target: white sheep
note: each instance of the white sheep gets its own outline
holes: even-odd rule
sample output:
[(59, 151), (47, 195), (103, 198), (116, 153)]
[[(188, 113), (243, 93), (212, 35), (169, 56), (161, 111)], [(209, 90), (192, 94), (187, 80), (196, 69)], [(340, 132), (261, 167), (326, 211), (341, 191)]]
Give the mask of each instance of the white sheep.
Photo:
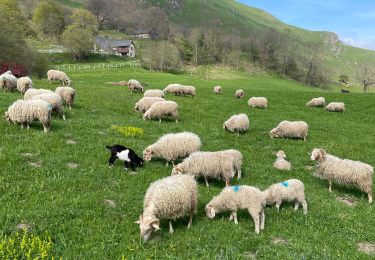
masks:
[(271, 205), (275, 204), (278, 211), (282, 202), (294, 202), (295, 204), (294, 210), (297, 211), (300, 205), (303, 208), (304, 214), (307, 214), (307, 204), (305, 198), (304, 187), (304, 183), (299, 180), (295, 179), (291, 179), (286, 181), (279, 183), (274, 184), (269, 187), (263, 191), (266, 201), (266, 205)]
[(281, 150), (276, 154), (277, 158), (273, 165), (273, 167), (279, 169), (279, 170), (283, 170), (290, 171), (291, 169), (291, 163), (286, 160), (285, 161), (286, 156), (285, 152)]
[(163, 117), (164, 118), (168, 117), (172, 119), (175, 119), (176, 123), (178, 123), (178, 105), (176, 102), (172, 101), (165, 101), (163, 102), (157, 102), (151, 105), (151, 107), (144, 113), (143, 118), (144, 120), (149, 119), (159, 119), (160, 123)]
[(8, 90), (11, 91), (17, 88), (17, 78), (9, 71), (6, 72), (0, 75), (0, 89)]
[(319, 98), (314, 98), (312, 99), (308, 102), (306, 104), (307, 107), (324, 107), (325, 105), (325, 98), (323, 97), (317, 97)]
[(248, 101), (248, 106), (252, 108), (267, 108), (268, 104), (268, 100), (264, 97), (251, 97)]
[(335, 156), (328, 154), (322, 149), (314, 148), (311, 154), (311, 160), (317, 161), (317, 170), (315, 175), (320, 178), (328, 180), (329, 184), (329, 192), (332, 192), (332, 181), (335, 181), (339, 183), (356, 186), (358, 188), (362, 191), (368, 194), (369, 203), (372, 203), (372, 187), (374, 168), (370, 165), (362, 162), (345, 159), (341, 159)]
[(52, 107), (48, 102), (41, 100), (17, 100), (11, 105), (5, 113), (4, 118), (13, 123), (21, 124), (21, 128), (26, 127), (29, 129), (29, 124), (35, 120), (39, 120), (42, 124), (44, 129), (44, 132), (48, 132), (50, 130), (51, 112)]
[(148, 187), (144, 200), (143, 213), (135, 223), (140, 225), (141, 236), (146, 242), (154, 230), (160, 230), (160, 220), (164, 219), (169, 220), (169, 232), (172, 233), (174, 232), (171, 221), (189, 215), (188, 229), (191, 228), (193, 216), (196, 212), (197, 206), (198, 188), (196, 182), (192, 176), (182, 175), (178, 175), (174, 176), (170, 176), (154, 182)]
[(190, 96), (195, 97), (196, 93), (196, 89), (194, 86), (190, 86), (178, 84), (170, 84), (162, 91), (165, 93), (170, 93), (172, 94), (181, 96), (186, 95)]
[(164, 98), (156, 97), (143, 97), (135, 104), (134, 109), (142, 113), (146, 112), (154, 103), (166, 101), (165, 100)]
[(188, 132), (182, 132), (180, 133), (171, 133), (161, 136), (158, 141), (153, 144), (149, 145), (143, 152), (143, 157), (145, 161), (150, 161), (154, 157), (158, 157), (167, 160), (167, 167), (170, 160), (173, 164), (178, 159), (182, 159), (188, 156), (192, 153), (200, 150), (201, 144), (200, 138), (196, 134)]
[(44, 89), (40, 89), (30, 88), (32, 89), (28, 89), (24, 94), (24, 100), (28, 100), (32, 98), (34, 96), (42, 94), (47, 94), (56, 93), (50, 90)]
[(134, 79), (131, 79), (127, 81), (127, 83), (128, 87), (131, 92), (143, 92), (144, 90), (143, 86), (141, 85), (139, 81)]
[(238, 89), (237, 91), (236, 89), (235, 96), (235, 97), (239, 98), (239, 99), (244, 97), (244, 93), (245, 94), (243, 89)]
[(47, 102), (52, 105), (52, 110), (56, 112), (61, 119), (62, 117), (64, 121), (65, 119), (66, 121), (62, 106), (62, 99), (60, 95), (56, 93), (52, 92), (53, 93), (47, 93), (36, 95), (31, 98), (31, 100), (43, 100)]
[(221, 179), (224, 180), (227, 186), (230, 186), (230, 182), (235, 174), (233, 158), (229, 157), (217, 152), (194, 152), (173, 168), (171, 173), (172, 175), (179, 174), (187, 174), (192, 175), (196, 177), (204, 177), (205, 182), (207, 187), (209, 186), (208, 179), (209, 178)]
[(215, 86), (213, 90), (215, 94), (221, 94), (222, 93), (222, 89), (221, 86)]
[(247, 115), (245, 114), (237, 114), (239, 115), (234, 115), (230, 117), (227, 121), (225, 121), (223, 125), (223, 129), (227, 130), (230, 132), (239, 134), (240, 132), (244, 132), (248, 130), (249, 126), (249, 119)]
[(243, 158), (243, 156), (241, 152), (237, 150), (233, 149), (230, 149), (226, 150), (219, 151), (216, 153), (220, 153), (223, 155), (227, 157), (231, 157), (233, 159), (233, 163), (235, 171), (237, 174), (237, 179), (240, 179), (241, 177), (241, 170)]
[(23, 95), (29, 88), (33, 88), (33, 83), (30, 77), (22, 77), (17, 80), (17, 88), (19, 92)]
[(270, 138), (279, 137), (299, 138), (304, 140), (305, 142), (308, 134), (308, 125), (306, 122), (302, 121), (285, 121), (287, 120), (280, 122), (276, 128), (272, 129), (269, 134)]
[(265, 213), (266, 201), (262, 191), (255, 187), (244, 185), (239, 186), (225, 187), (220, 194), (216, 196), (207, 204), (205, 208), (206, 214), (209, 219), (213, 219), (217, 213), (225, 211), (231, 211), (229, 221), (233, 220), (235, 224), (238, 224), (237, 217), (237, 213), (238, 209), (246, 209), (249, 213), (253, 219), (255, 228), (256, 235), (260, 233), (260, 230), (264, 230), (265, 218)]
[(48, 81), (51, 85), (51, 81), (53, 80), (57, 80), (61, 82), (62, 82), (63, 85), (65, 85), (69, 86), (71, 84), (71, 80), (70, 79), (66, 74), (65, 72), (57, 70), (49, 70), (47, 73)]
[(345, 110), (345, 104), (342, 102), (332, 102), (328, 104), (325, 108), (326, 111), (333, 112), (344, 112)]
[(67, 106), (71, 109), (75, 99), (75, 91), (72, 87), (66, 86), (60, 86), (55, 89), (55, 93), (56, 93), (61, 96), (61, 97), (64, 101)]
[(151, 89), (146, 91), (145, 90), (144, 97), (155, 97), (164, 98), (164, 94), (165, 95), (163, 91), (164, 90), (155, 89)]

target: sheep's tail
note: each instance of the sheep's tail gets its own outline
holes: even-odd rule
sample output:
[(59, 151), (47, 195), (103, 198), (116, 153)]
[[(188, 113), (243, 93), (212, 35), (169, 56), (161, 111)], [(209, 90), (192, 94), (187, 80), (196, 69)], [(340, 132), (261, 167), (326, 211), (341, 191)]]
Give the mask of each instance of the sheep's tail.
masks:
[(112, 146), (106, 145), (106, 148), (110, 150), (112, 149)]

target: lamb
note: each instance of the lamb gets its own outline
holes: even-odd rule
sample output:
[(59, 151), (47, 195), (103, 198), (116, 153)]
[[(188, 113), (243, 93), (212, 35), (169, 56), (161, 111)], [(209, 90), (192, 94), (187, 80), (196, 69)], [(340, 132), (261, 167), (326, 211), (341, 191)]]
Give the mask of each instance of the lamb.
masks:
[(22, 96), (29, 88), (33, 88), (33, 83), (30, 77), (22, 77), (18, 79), (17, 84), (17, 88), (19, 92), (21, 92)]
[(252, 108), (267, 108), (268, 104), (268, 100), (264, 97), (251, 97), (248, 101), (248, 106)]
[(323, 97), (317, 97), (319, 98), (314, 98), (312, 99), (308, 102), (306, 104), (307, 107), (324, 107), (325, 105), (325, 98)]
[(200, 150), (201, 144), (200, 138), (196, 134), (188, 132), (182, 132), (178, 133), (171, 133), (161, 136), (158, 141), (153, 144), (149, 145), (143, 152), (143, 157), (145, 161), (150, 161), (154, 157), (158, 157), (167, 160), (167, 166), (171, 160), (173, 165), (176, 160), (180, 158), (182, 159), (188, 156), (192, 153)]
[(325, 108), (326, 111), (333, 112), (344, 112), (345, 110), (345, 104), (342, 102), (332, 102), (328, 104)]
[(50, 90), (44, 89), (38, 89), (30, 88), (32, 89), (28, 89), (25, 93), (24, 96), (24, 100), (28, 100), (32, 98), (34, 96), (42, 94), (51, 94), (56, 93)]
[(272, 129), (269, 134), (270, 138), (279, 137), (299, 138), (304, 140), (305, 141), (306, 141), (308, 133), (308, 125), (306, 122), (302, 121), (281, 121), (276, 128)]
[(165, 95), (163, 91), (158, 89), (152, 89), (145, 91), (144, 96), (145, 97), (155, 97), (164, 98)]
[(213, 90), (215, 94), (221, 94), (222, 93), (222, 89), (221, 86), (215, 86)]
[(303, 182), (297, 179), (292, 179), (279, 183), (273, 184), (265, 190), (263, 192), (267, 205), (271, 205), (276, 204), (277, 211), (279, 211), (281, 203), (285, 201), (291, 202), (295, 202), (294, 210), (297, 211), (300, 205), (302, 206), (304, 214), (307, 214), (307, 204), (305, 199), (304, 186)]
[(190, 96), (195, 97), (196, 93), (196, 89), (194, 86), (190, 86), (178, 84), (170, 84), (162, 91), (165, 93), (170, 93), (172, 94), (181, 96), (186, 95)]
[(225, 121), (223, 125), (223, 129), (227, 130), (230, 132), (239, 134), (240, 132), (244, 132), (248, 130), (249, 126), (249, 119), (247, 115), (245, 114), (237, 114), (239, 115), (234, 115), (230, 117), (227, 121)]
[(341, 159), (335, 156), (326, 153), (326, 151), (322, 149), (314, 148), (311, 154), (311, 160), (316, 161), (317, 163), (317, 171), (315, 176), (323, 179), (327, 179), (329, 183), (329, 192), (332, 192), (332, 182), (333, 180), (339, 183), (351, 185), (355, 186), (364, 192), (368, 194), (369, 203), (372, 203), (372, 185), (374, 169), (371, 165), (362, 162), (345, 159)]
[(285, 161), (286, 156), (285, 152), (281, 150), (276, 154), (277, 158), (273, 165), (274, 167), (280, 170), (284, 170), (289, 171), (291, 170), (291, 163), (286, 160)]
[(57, 70), (49, 70), (47, 73), (48, 81), (51, 85), (51, 81), (53, 80), (57, 80), (63, 83), (63, 85), (65, 85), (70, 86), (71, 82), (70, 78), (67, 76), (65, 72)]
[(217, 152), (227, 157), (231, 157), (233, 159), (233, 163), (235, 171), (237, 174), (237, 179), (240, 179), (241, 177), (241, 169), (242, 165), (243, 157), (242, 153), (239, 151), (234, 149), (231, 149), (227, 150), (219, 151)]
[(0, 89), (8, 90), (11, 91), (17, 88), (17, 78), (9, 71), (6, 72), (0, 75)]
[(176, 123), (178, 123), (178, 105), (176, 102), (172, 101), (166, 101), (162, 102), (157, 102), (151, 105), (151, 107), (144, 113), (143, 118), (144, 120), (149, 119), (155, 119), (153, 118), (159, 119), (159, 122), (161, 122), (162, 118), (169, 117), (173, 119), (175, 119)]
[(131, 92), (143, 92), (144, 90), (143, 86), (140, 83), (140, 82), (134, 79), (131, 79), (127, 81), (127, 83), (128, 87)]
[(206, 214), (209, 219), (213, 219), (217, 213), (225, 211), (231, 211), (229, 221), (233, 220), (235, 224), (238, 224), (237, 217), (237, 209), (247, 209), (252, 218), (253, 218), (255, 229), (256, 234), (260, 234), (260, 230), (264, 230), (265, 218), (265, 213), (266, 201), (262, 191), (255, 187), (244, 185), (238, 186), (226, 187), (222, 190), (220, 194), (216, 196), (207, 204), (205, 208)]
[(33, 100), (43, 100), (47, 102), (52, 105), (52, 110), (56, 112), (60, 118), (63, 118), (63, 120), (66, 120), (63, 111), (62, 104), (62, 100), (61, 96), (53, 92), (51, 93), (47, 93), (36, 95), (31, 98)]
[(187, 174), (192, 175), (196, 177), (204, 177), (205, 182), (207, 187), (209, 186), (208, 177), (218, 179), (222, 179), (226, 182), (226, 186), (230, 186), (230, 182), (235, 174), (233, 158), (229, 157), (217, 152), (193, 152), (190, 156), (186, 158), (172, 169), (172, 175), (179, 174)]
[(29, 129), (29, 124), (35, 120), (39, 120), (42, 124), (44, 129), (44, 132), (48, 132), (50, 130), (51, 112), (52, 107), (49, 103), (43, 100), (17, 100), (11, 105), (5, 113), (4, 118), (11, 122), (21, 124), (21, 128), (26, 127)]
[(238, 89), (237, 91), (236, 89), (235, 96), (235, 97), (239, 98), (239, 99), (244, 97), (244, 90), (242, 89)]
[(56, 93), (61, 96), (61, 97), (67, 106), (71, 109), (75, 99), (75, 91), (72, 87), (66, 86), (60, 86), (55, 89), (55, 93)]
[(160, 220), (165, 219), (169, 220), (169, 234), (174, 232), (171, 221), (189, 215), (188, 229), (191, 228), (193, 216), (196, 212), (197, 206), (198, 188), (196, 182), (192, 176), (182, 175), (176, 175), (163, 178), (152, 183), (147, 190), (144, 200), (143, 213), (135, 223), (140, 225), (140, 233), (142, 238), (147, 241), (154, 230), (160, 230)]
[(166, 101), (165, 100), (164, 98), (156, 97), (144, 97), (137, 102), (134, 107), (135, 110), (141, 112), (141, 113), (145, 113), (154, 103)]

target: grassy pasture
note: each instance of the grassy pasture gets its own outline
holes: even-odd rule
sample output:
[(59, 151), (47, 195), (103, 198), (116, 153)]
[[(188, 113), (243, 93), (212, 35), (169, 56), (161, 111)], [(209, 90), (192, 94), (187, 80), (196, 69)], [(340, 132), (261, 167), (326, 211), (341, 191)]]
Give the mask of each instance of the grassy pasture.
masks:
[[(366, 195), (353, 188), (334, 185), (332, 194), (328, 193), (328, 182), (315, 178), (306, 166), (313, 166), (308, 154), (315, 147), (321, 147), (338, 156), (362, 161), (375, 165), (374, 153), (375, 95), (328, 93), (305, 87), (296, 83), (269, 77), (241, 77), (229, 80), (208, 80), (193, 76), (159, 73), (130, 68), (69, 72), (78, 95), (73, 110), (65, 109), (67, 122), (53, 117), (51, 132), (45, 135), (39, 122), (33, 123), (29, 131), (21, 130), (19, 126), (0, 121), (1, 140), (0, 145), (0, 222), (2, 238), (14, 233), (18, 224), (24, 222), (31, 224), (33, 233), (42, 234), (47, 230), (54, 241), (52, 255), (66, 259), (117, 259), (121, 258), (190, 259), (239, 259), (253, 257), (268, 259), (323, 259), (338, 258), (347, 259), (370, 258), (357, 250), (357, 242), (375, 242), (375, 229), (374, 206), (368, 204)], [(150, 183), (170, 174), (171, 167), (165, 167), (165, 162), (154, 160), (147, 164), (134, 175), (125, 172), (121, 163), (117, 162), (114, 168), (109, 169), (107, 162), (109, 154), (104, 145), (119, 143), (132, 148), (140, 154), (147, 145), (153, 143), (162, 134), (187, 130), (198, 134), (202, 140), (202, 150), (210, 151), (233, 148), (240, 150), (244, 154), (243, 179), (231, 183), (253, 185), (263, 189), (274, 183), (296, 177), (305, 183), (309, 212), (306, 217), (301, 210), (294, 212), (291, 204), (283, 204), (278, 214), (275, 208), (266, 208), (266, 229), (259, 235), (255, 235), (252, 220), (246, 211), (239, 211), (239, 226), (228, 221), (229, 213), (220, 214), (213, 220), (207, 220), (204, 210), (205, 204), (224, 187), (224, 182), (211, 181), (208, 189), (200, 179), (198, 210), (190, 230), (186, 230), (187, 218), (176, 221), (174, 225), (175, 233), (169, 236), (167, 222), (160, 223), (162, 230), (156, 233), (154, 239), (147, 243), (140, 242), (138, 225), (133, 223), (142, 211), (143, 197)], [(125, 80), (135, 78), (148, 83), (150, 88), (164, 88), (168, 83), (179, 82), (197, 86), (197, 98), (166, 96), (171, 100), (175, 100), (180, 106), (180, 123), (171, 122), (143, 121), (142, 116), (133, 110), (134, 103), (141, 98), (141, 94), (131, 94), (125, 87), (108, 85), (104, 82)], [(307, 142), (296, 140), (270, 139), (267, 132), (283, 120), (303, 120), (309, 123), (310, 129)], [(232, 115), (244, 112), (250, 117), (250, 131), (237, 137), (222, 130), (222, 123)], [(322, 109), (306, 108), (305, 104), (310, 98), (324, 95), (327, 101), (344, 101), (348, 107), (345, 113), (328, 113)], [(274, 153), (280, 149), (284, 150), (293, 167), (291, 172), (281, 172), (272, 167), (275, 157)], [(145, 133), (143, 137), (126, 138), (112, 129), (110, 125), (133, 126), (143, 128)], [(246, 102), (250, 96), (266, 96), (270, 102), (267, 110), (248, 109)], [(19, 92), (0, 94), (0, 112), (4, 112), (11, 103), (20, 97)], [(357, 202), (356, 207), (349, 207), (336, 200), (336, 196), (344, 196)], [(51, 85), (45, 80), (34, 80), (35, 87), (54, 89), (58, 84)], [(234, 92), (238, 87), (245, 90), (245, 98), (240, 100), (234, 98)], [(216, 85), (223, 86), (223, 95), (213, 95), (212, 88)], [(118, 205), (114, 208), (102, 204), (104, 199), (111, 199)], [(77, 163), (78, 167), (71, 170), (66, 163)], [(28, 162), (38, 162), (42, 167), (31, 167)], [(281, 238), (284, 243), (274, 244), (276, 238)], [(67, 140), (75, 140), (77, 144), (67, 144)], [(23, 153), (33, 153), (31, 157), (22, 156)]]

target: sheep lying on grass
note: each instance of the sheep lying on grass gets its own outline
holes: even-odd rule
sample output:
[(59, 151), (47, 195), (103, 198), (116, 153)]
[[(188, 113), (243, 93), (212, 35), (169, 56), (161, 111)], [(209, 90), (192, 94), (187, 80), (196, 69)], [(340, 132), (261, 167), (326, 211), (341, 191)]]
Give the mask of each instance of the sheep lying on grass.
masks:
[(270, 187), (263, 191), (264, 197), (265, 195), (267, 205), (271, 205), (275, 204), (278, 211), (282, 202), (286, 201), (291, 202), (295, 202), (294, 210), (297, 211), (300, 205), (303, 207), (304, 214), (307, 214), (307, 204), (305, 200), (304, 185), (300, 180), (294, 179), (289, 180), (271, 185)]
[(151, 89), (144, 92), (144, 97), (155, 97), (164, 98), (164, 94), (165, 95), (163, 91), (158, 89)]
[(237, 91), (236, 89), (235, 96), (235, 97), (239, 98), (239, 99), (244, 97), (244, 90), (242, 89), (238, 89)]
[(229, 149), (229, 150), (218, 151), (217, 153), (219, 153), (227, 157), (229, 157), (233, 159), (233, 161), (234, 169), (237, 174), (237, 179), (240, 179), (241, 177), (241, 170), (243, 158), (243, 156), (241, 152), (237, 150), (233, 149)]
[(48, 80), (51, 85), (51, 83), (52, 80), (57, 80), (61, 82), (62, 82), (63, 85), (65, 85), (69, 86), (71, 84), (71, 80), (70, 79), (66, 74), (65, 72), (57, 70), (49, 70), (47, 73)]
[(65, 117), (62, 106), (62, 98), (57, 94), (53, 92), (51, 93), (41, 94), (33, 96), (31, 99), (32, 100), (43, 100), (47, 102), (52, 106), (52, 110), (56, 112), (61, 119), (66, 120)]
[(52, 94), (56, 93), (50, 90), (44, 89), (38, 89), (30, 88), (32, 89), (28, 89), (25, 93), (23, 98), (25, 99), (23, 100), (26, 100), (30, 99), (34, 96), (42, 94)]
[(160, 123), (163, 117), (164, 118), (168, 117), (172, 119), (175, 119), (176, 123), (178, 123), (178, 105), (176, 102), (172, 101), (165, 101), (163, 102), (157, 102), (151, 105), (151, 107), (144, 113), (143, 118), (144, 120), (149, 119), (159, 119)]
[(221, 86), (215, 86), (213, 90), (215, 94), (221, 94), (222, 93), (222, 89)]
[(11, 71), (8, 71), (0, 75), (0, 89), (9, 90), (7, 91), (12, 91), (17, 88), (17, 78), (13, 75)]
[(330, 103), (325, 107), (326, 111), (333, 112), (344, 112), (345, 110), (345, 104), (342, 102), (332, 102)]
[(187, 174), (192, 175), (196, 177), (204, 177), (205, 182), (207, 187), (209, 186), (208, 182), (208, 178), (223, 179), (228, 187), (231, 180), (235, 174), (233, 158), (229, 157), (217, 152), (193, 152), (190, 156), (186, 158), (172, 169), (172, 175), (179, 174)]
[(61, 96), (61, 97), (64, 101), (67, 106), (71, 109), (75, 99), (75, 90), (71, 87), (67, 87), (61, 86), (63, 87), (58, 87), (55, 89), (55, 93), (56, 93)]
[(228, 120), (224, 122), (223, 127), (224, 129), (229, 131), (230, 132), (239, 134), (240, 132), (244, 132), (248, 130), (249, 126), (249, 120), (247, 115), (245, 114), (238, 114), (240, 115), (235, 115), (231, 116)]
[(264, 97), (251, 97), (248, 101), (248, 106), (252, 108), (267, 108), (268, 104), (268, 100)]
[(237, 217), (237, 213), (238, 209), (247, 209), (249, 213), (253, 219), (255, 227), (256, 234), (260, 234), (260, 230), (264, 230), (265, 218), (265, 214), (264, 209), (266, 205), (266, 201), (264, 196), (262, 192), (257, 188), (251, 186), (244, 185), (240, 186), (225, 187), (220, 194), (216, 196), (207, 204), (205, 208), (206, 214), (209, 219), (213, 219), (217, 213), (225, 211), (231, 211), (229, 220), (233, 220), (235, 224), (238, 224)]
[(165, 93), (170, 93), (174, 95), (182, 96), (187, 95), (185, 96), (190, 96), (195, 97), (196, 93), (196, 89), (194, 86), (190, 86), (178, 84), (170, 84), (162, 91)]
[(127, 81), (127, 85), (130, 91), (133, 92), (143, 92), (144, 90), (143, 86), (141, 85), (139, 81), (134, 79), (131, 79)]
[(156, 97), (144, 97), (137, 102), (134, 107), (135, 110), (141, 112), (141, 113), (145, 113), (154, 103), (166, 101), (165, 100), (164, 98)]
[(196, 134), (188, 132), (183, 132), (179, 133), (171, 133), (161, 136), (158, 141), (153, 144), (149, 145), (143, 152), (143, 157), (145, 161), (150, 161), (154, 157), (158, 157), (167, 160), (167, 167), (170, 160), (174, 166), (176, 160), (180, 158), (182, 159), (188, 156), (192, 153), (200, 150), (201, 144), (200, 138)]
[(315, 148), (312, 152), (311, 159), (317, 162), (317, 169), (316, 176), (323, 179), (327, 179), (329, 183), (329, 192), (333, 191), (332, 190), (332, 181), (335, 181), (339, 183), (356, 186), (358, 188), (362, 191), (368, 194), (369, 203), (372, 203), (372, 189), (373, 175), (374, 171), (372, 166), (368, 164), (357, 161), (350, 160), (346, 159), (341, 159), (335, 156), (328, 154), (322, 149)]
[(319, 98), (314, 98), (312, 99), (308, 102), (306, 104), (307, 107), (324, 107), (325, 105), (325, 98), (323, 97), (317, 97)]
[(28, 89), (33, 88), (33, 84), (32, 80), (28, 77), (22, 77), (17, 80), (17, 88), (19, 92), (23, 95)]
[(271, 138), (277, 137), (298, 138), (303, 139), (305, 142), (308, 134), (308, 125), (306, 122), (302, 121), (282, 121), (277, 127), (271, 130), (269, 134)]
[(4, 118), (13, 123), (21, 124), (21, 128), (26, 127), (29, 129), (29, 124), (35, 120), (39, 120), (42, 124), (44, 129), (44, 132), (48, 132), (50, 130), (51, 112), (52, 107), (49, 103), (43, 100), (17, 100), (10, 106), (5, 114)]
[(284, 170), (289, 171), (291, 170), (291, 163), (286, 160), (285, 161), (286, 156), (285, 152), (281, 150), (276, 154), (277, 158), (273, 165), (274, 167), (280, 170)]
[(187, 228), (191, 228), (193, 216), (197, 208), (197, 204), (198, 190), (196, 182), (192, 176), (180, 175), (170, 176), (154, 182), (149, 186), (144, 199), (144, 208), (143, 213), (135, 223), (140, 225), (141, 236), (146, 242), (154, 230), (160, 230), (160, 220), (164, 219), (169, 220), (169, 232), (172, 233), (174, 232), (171, 221), (189, 215), (189, 220)]

